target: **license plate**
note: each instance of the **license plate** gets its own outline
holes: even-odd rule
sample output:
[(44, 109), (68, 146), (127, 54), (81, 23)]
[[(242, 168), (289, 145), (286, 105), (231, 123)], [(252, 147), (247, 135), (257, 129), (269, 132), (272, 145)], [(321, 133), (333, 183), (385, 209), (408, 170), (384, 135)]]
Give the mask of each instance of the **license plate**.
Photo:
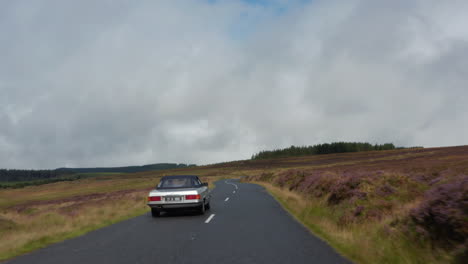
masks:
[(177, 196), (173, 197), (165, 197), (165, 201), (180, 201), (182, 200), (181, 197)]

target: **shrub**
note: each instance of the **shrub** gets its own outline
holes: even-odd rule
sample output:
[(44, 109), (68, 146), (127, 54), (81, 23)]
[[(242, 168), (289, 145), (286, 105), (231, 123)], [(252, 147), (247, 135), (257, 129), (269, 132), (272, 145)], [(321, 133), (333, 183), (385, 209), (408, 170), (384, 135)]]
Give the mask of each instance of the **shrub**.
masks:
[(348, 177), (343, 177), (339, 179), (331, 189), (330, 191), (330, 195), (327, 200), (330, 205), (334, 205), (338, 204), (347, 199), (354, 198), (362, 199), (368, 195), (366, 193), (359, 190), (358, 188), (361, 183), (361, 179), (359, 177), (347, 176)]
[(445, 247), (451, 247), (462, 244), (467, 243), (468, 231), (468, 175), (460, 175), (456, 180), (433, 188), (426, 192), (423, 202), (416, 208), (410, 212), (410, 217), (415, 224), (426, 231), (429, 237), (433, 242)]

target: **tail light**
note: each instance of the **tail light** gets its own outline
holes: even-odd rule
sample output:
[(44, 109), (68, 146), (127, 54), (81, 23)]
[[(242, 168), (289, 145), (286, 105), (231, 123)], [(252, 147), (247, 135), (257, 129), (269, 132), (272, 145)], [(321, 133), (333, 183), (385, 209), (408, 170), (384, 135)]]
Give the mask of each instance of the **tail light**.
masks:
[(187, 200), (192, 200), (201, 199), (201, 195), (197, 194), (198, 195), (186, 195), (185, 198)]
[(161, 201), (161, 196), (149, 196), (148, 199), (148, 201)]

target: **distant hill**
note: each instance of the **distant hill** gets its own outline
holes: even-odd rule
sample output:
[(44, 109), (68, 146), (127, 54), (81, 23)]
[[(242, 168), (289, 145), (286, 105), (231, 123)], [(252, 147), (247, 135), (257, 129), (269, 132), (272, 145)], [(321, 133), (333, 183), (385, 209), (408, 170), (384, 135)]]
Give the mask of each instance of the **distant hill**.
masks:
[(179, 163), (181, 164), (173, 163), (159, 163), (157, 164), (153, 164), (138, 166), (113, 167), (107, 167), (85, 168), (59, 168), (54, 171), (61, 173), (129, 173), (149, 171), (159, 170), (174, 169), (192, 167), (197, 166), (194, 164), (188, 164), (190, 165)]
[[(65, 180), (74, 180), (83, 177), (78, 174), (95, 173), (130, 173), (161, 170), (172, 169), (179, 169), (197, 166), (195, 164), (159, 163), (157, 164), (152, 164), (140, 166), (110, 167), (84, 168), (59, 168), (52, 170), (35, 170), (13, 169), (0, 169), (0, 188), (2, 188), (1, 183), (22, 182), (29, 181), (41, 181), (37, 183), (44, 184), (50, 182)], [(11, 186), (8, 183), (6, 187)]]

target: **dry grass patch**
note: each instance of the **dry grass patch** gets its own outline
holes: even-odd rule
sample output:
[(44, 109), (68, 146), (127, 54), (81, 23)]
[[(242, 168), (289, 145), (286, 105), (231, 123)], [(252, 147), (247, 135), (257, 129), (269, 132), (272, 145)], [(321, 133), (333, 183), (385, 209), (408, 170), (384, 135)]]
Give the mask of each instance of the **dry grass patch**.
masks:
[(58, 199), (80, 195), (111, 192), (121, 190), (136, 189), (140, 189), (155, 185), (158, 179), (158, 178), (130, 178), (125, 179), (101, 178), (97, 178), (93, 179), (86, 179), (69, 182), (60, 182), (36, 186), (29, 186), (19, 189), (10, 189), (0, 190), (0, 209), (19, 204), (25, 204), (34, 201), (42, 201)]
[(97, 194), (85, 196), (76, 196), (61, 200), (56, 200), (40, 203), (36, 202), (20, 205), (4, 210), (0, 214), (0, 231), (2, 239), (0, 241), (0, 260), (2, 260), (43, 247), (49, 244), (80, 235), (90, 231), (113, 223), (139, 215), (148, 211), (146, 204), (148, 189), (138, 190), (119, 191), (103, 194)]

